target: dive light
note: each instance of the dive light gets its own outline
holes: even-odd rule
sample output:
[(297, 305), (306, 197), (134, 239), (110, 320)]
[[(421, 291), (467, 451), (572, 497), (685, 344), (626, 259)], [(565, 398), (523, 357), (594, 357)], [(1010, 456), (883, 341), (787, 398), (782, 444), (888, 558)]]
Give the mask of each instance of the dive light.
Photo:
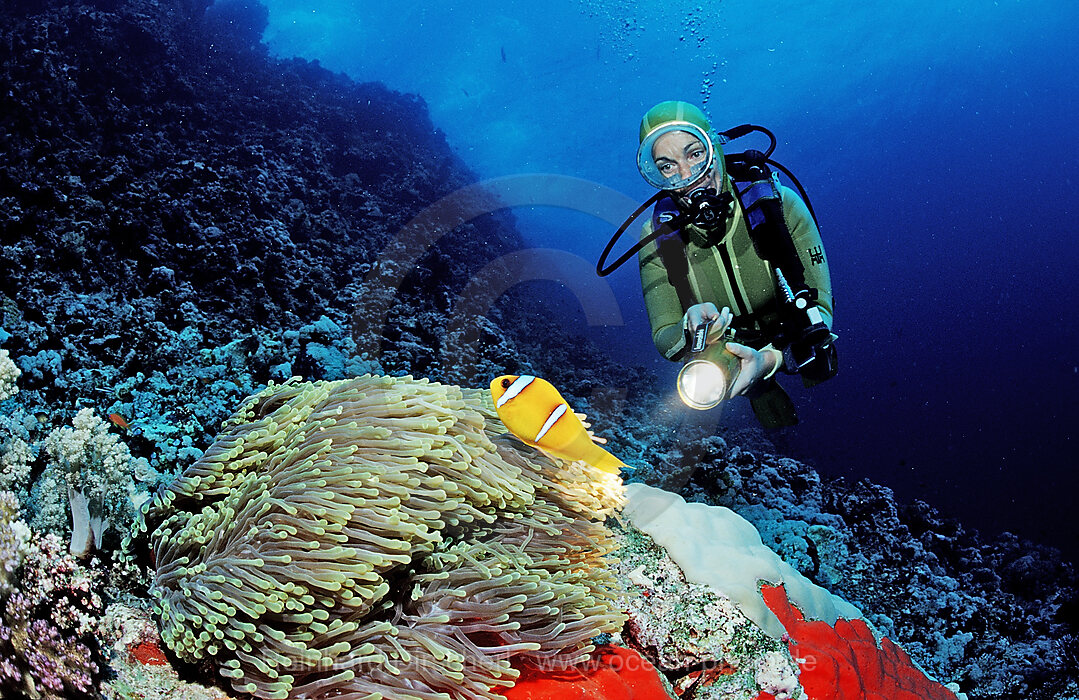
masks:
[(726, 343), (721, 341), (706, 347), (707, 335), (714, 321), (708, 321), (699, 326), (694, 333), (690, 350), (690, 357), (678, 373), (676, 384), (679, 396), (688, 407), (698, 410), (709, 410), (730, 397), (730, 392), (739, 375), (741, 363), (739, 358), (725, 348)]

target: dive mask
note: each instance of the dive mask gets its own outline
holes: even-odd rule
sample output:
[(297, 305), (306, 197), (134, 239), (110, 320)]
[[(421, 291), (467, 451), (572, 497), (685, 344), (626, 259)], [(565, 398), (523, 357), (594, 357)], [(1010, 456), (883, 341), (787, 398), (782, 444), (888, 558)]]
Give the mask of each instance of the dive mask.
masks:
[[(637, 156), (639, 171), (647, 182), (657, 189), (670, 191), (682, 189), (696, 183), (717, 163), (716, 150), (710, 137), (702, 128), (689, 122), (669, 122), (655, 128), (642, 139)], [(682, 132), (691, 138), (678, 139), (683, 142), (672, 155), (680, 159), (685, 159), (690, 165), (690, 171), (686, 177), (682, 177), (677, 162), (657, 151), (656, 144), (663, 137), (674, 132)]]

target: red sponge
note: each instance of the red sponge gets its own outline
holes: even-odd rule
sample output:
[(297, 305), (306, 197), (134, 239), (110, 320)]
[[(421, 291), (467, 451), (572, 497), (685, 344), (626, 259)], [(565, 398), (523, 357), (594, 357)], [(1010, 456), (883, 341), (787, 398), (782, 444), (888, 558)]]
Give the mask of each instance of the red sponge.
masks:
[(630, 649), (609, 645), (598, 648), (590, 662), (571, 669), (559, 671), (541, 670), (528, 665), (520, 665), (521, 675), (514, 688), (495, 690), (510, 700), (671, 700), (664, 687), (654, 666), (637, 652)]
[[(956, 700), (956, 695), (918, 669), (907, 654), (887, 638), (878, 645), (864, 621), (839, 619), (834, 626), (821, 621), (806, 621), (802, 613), (791, 604), (782, 586), (763, 586), (762, 593), (765, 602), (782, 623), (790, 639), (788, 647), (801, 668), (800, 681), (810, 700)], [(527, 665), (520, 665), (521, 675), (513, 689), (497, 691), (509, 700), (671, 700), (654, 666), (635, 651), (615, 646), (605, 646), (598, 648), (590, 662), (568, 670), (546, 671)], [(761, 693), (756, 700), (775, 700), (771, 694)]]
[[(839, 620), (832, 626), (822, 621), (806, 621), (802, 613), (791, 604), (782, 586), (763, 586), (762, 594), (768, 607), (781, 620), (790, 638), (789, 649), (801, 668), (800, 682), (811, 700), (956, 700), (956, 695), (918, 669), (907, 654), (888, 639), (883, 639), (879, 647), (864, 620)], [(773, 700), (770, 694), (762, 693), (757, 700)]]

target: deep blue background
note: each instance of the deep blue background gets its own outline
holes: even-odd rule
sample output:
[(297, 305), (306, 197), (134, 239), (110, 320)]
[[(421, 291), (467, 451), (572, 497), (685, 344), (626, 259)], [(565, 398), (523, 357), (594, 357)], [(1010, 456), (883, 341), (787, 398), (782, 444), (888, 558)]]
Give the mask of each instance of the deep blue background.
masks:
[[(1077, 313), (1079, 246), (1076, 237), (1079, 100), (1079, 4), (1068, 0), (924, 0), (903, 2), (823, 0), (802, 3), (672, 2), (636, 10), (627, 2), (506, 3), (374, 3), (269, 1), (270, 25), (265, 38), (276, 55), (315, 58), (331, 69), (421, 95), (458, 153), (482, 177), (551, 173), (575, 177), (623, 196), (627, 209), (651, 193), (634, 168), (637, 122), (645, 109), (663, 98), (702, 101), (715, 124), (764, 123), (781, 137), (776, 157), (800, 176), (818, 212), (832, 271), (843, 370), (836, 379), (799, 398), (804, 421), (783, 446), (827, 474), (869, 477), (892, 487), (904, 499), (919, 497), (989, 533), (1009, 529), (1079, 555), (1076, 435), (1079, 371)], [(526, 237), (538, 247), (559, 248), (593, 263), (613, 230), (611, 207), (601, 208), (584, 184), (569, 211), (540, 206), (516, 211)], [(651, 345), (634, 264), (610, 277), (626, 325), (592, 330), (613, 356), (674, 375)]]

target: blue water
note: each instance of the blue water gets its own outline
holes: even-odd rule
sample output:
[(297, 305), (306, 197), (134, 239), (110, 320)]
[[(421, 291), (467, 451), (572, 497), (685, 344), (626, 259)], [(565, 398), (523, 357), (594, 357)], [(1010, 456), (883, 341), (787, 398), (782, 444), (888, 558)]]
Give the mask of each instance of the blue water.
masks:
[[(1079, 102), (1079, 4), (1069, 0), (819, 1), (802, 3), (672, 2), (636, 10), (631, 2), (305, 3), (269, 0), (270, 25), (264, 37), (276, 55), (315, 58), (330, 69), (422, 96), (453, 147), (480, 177), (527, 176), (534, 206), (514, 208), (522, 230), (532, 245), (561, 250), (584, 270), (591, 267), (621, 217), (651, 193), (633, 164), (638, 120), (645, 109), (663, 98), (703, 102), (715, 125), (765, 124), (781, 138), (775, 157), (800, 176), (819, 216), (833, 276), (842, 370), (835, 380), (798, 396), (803, 420), (784, 447), (828, 474), (870, 478), (893, 487), (902, 499), (921, 498), (989, 533), (1008, 529), (1079, 555), (1077, 445), (1079, 246), (1076, 235)], [(592, 334), (614, 356), (674, 376), (653, 349), (633, 262), (603, 282), (590, 275), (579, 293), (610, 283), (618, 303)]]

